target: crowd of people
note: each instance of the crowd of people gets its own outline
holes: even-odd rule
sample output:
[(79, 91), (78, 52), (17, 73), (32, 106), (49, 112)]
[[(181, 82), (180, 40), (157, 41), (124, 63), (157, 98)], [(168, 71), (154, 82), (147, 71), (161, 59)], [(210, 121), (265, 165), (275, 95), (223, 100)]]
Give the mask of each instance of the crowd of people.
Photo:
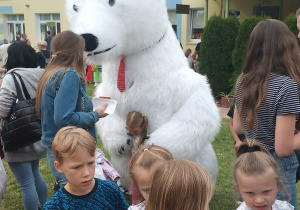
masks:
[[(4, 159), (13, 173), (21, 189), (24, 208), (28, 210), (41, 209), (80, 209), (181, 210), (208, 210), (215, 184), (206, 170), (197, 164), (187, 160), (174, 159), (168, 148), (147, 144), (147, 139), (152, 135), (148, 133), (148, 118), (142, 113), (135, 111), (128, 113), (126, 124), (128, 133), (132, 138), (123, 143), (131, 146), (131, 157), (127, 167), (132, 180), (129, 192), (132, 194), (132, 206), (128, 205), (120, 188), (116, 183), (95, 178), (95, 155), (97, 140), (94, 124), (108, 115), (105, 111), (108, 103), (93, 111), (93, 105), (85, 90), (87, 79), (84, 56), (85, 42), (82, 37), (70, 31), (65, 31), (52, 38), (48, 32), (45, 40), (38, 43), (38, 53), (30, 46), (31, 42), (24, 33), (21, 37), (21, 41), (16, 41), (9, 45), (6, 40), (0, 51), (2, 60), (0, 72), (6, 74), (0, 88), (0, 120), (9, 117), (11, 109), (18, 101), (13, 73), (20, 75), (24, 82), (17, 82), (24, 84), (32, 98), (36, 98), (36, 114), (41, 122), (41, 140), (14, 151), (7, 151), (3, 148)], [(235, 103), (230, 113), (230, 129), (235, 140), (236, 158), (233, 164), (233, 176), (240, 203), (238, 210), (253, 210), (257, 209), (272, 210), (276, 209), (287, 210), (297, 209), (297, 199), (296, 184), (299, 178), (299, 165), (296, 153), (300, 147), (300, 121), (299, 117), (300, 109), (300, 50), (296, 38), (283, 22), (278, 20), (269, 19), (258, 22), (250, 36), (242, 73), (238, 78), (235, 89)], [(50, 169), (60, 187), (48, 201), (47, 187), (39, 169), (39, 160), (47, 156)], [(199, 56), (200, 42), (192, 56), (190, 48), (184, 53), (193, 69), (198, 70), (199, 64), (193, 57)], [(297, 9), (296, 14), (300, 40), (300, 9)], [(121, 147), (119, 153), (126, 152)]]

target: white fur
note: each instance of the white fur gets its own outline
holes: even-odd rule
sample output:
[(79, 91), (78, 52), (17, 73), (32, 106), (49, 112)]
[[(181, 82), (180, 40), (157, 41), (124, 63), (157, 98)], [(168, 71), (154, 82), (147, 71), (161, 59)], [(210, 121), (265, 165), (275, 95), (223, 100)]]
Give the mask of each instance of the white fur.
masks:
[[(115, 46), (114, 48), (107, 52), (88, 57), (89, 62), (96, 64), (102, 64), (103, 76), (103, 82), (96, 92), (96, 96), (107, 96), (118, 101), (117, 109), (114, 114), (100, 120), (96, 125), (104, 146), (111, 155), (111, 161), (120, 174), (122, 184), (129, 188), (130, 179), (127, 170), (127, 163), (131, 152), (121, 155), (117, 152), (119, 147), (125, 144), (127, 138), (125, 121), (128, 111), (138, 111), (148, 116), (149, 122), (150, 139), (146, 143), (163, 146), (172, 152), (175, 158), (182, 158), (195, 161), (209, 171), (215, 182), (218, 171), (217, 160), (211, 144), (219, 130), (220, 122), (219, 112), (211, 93), (207, 78), (190, 70), (188, 64), (168, 19), (165, 0), (116, 0), (115, 5), (110, 7), (107, 0), (66, 0), (67, 11), (73, 31), (79, 34), (90, 33), (97, 37), (100, 45), (93, 51), (100, 51)], [(117, 78), (119, 63), (124, 54), (126, 58), (126, 89), (122, 94), (117, 88)], [(73, 10), (74, 3), (78, 8), (78, 13)]]

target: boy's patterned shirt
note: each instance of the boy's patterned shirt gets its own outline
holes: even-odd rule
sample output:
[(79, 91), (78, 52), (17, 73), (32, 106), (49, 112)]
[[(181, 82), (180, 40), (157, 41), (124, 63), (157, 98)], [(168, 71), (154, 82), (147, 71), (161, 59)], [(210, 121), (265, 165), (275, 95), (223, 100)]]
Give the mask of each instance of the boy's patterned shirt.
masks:
[(51, 199), (44, 204), (43, 209), (46, 210), (76, 210), (80, 209), (85, 210), (126, 210), (128, 209), (128, 205), (122, 193), (117, 185), (111, 182), (97, 179), (95, 179), (95, 185), (92, 191), (86, 195), (80, 196), (76, 196), (71, 194), (64, 189), (60, 189), (55, 193)]

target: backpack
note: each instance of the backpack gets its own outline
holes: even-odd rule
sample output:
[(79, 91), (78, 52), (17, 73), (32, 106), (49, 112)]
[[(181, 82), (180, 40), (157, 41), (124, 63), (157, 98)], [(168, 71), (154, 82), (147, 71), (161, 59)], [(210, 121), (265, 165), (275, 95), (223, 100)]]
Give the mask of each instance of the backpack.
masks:
[(45, 68), (48, 64), (49, 62), (50, 64), (51, 58), (51, 51), (50, 54), (50, 58), (46, 58), (42, 52), (41, 53), (44, 58), (45, 62)]

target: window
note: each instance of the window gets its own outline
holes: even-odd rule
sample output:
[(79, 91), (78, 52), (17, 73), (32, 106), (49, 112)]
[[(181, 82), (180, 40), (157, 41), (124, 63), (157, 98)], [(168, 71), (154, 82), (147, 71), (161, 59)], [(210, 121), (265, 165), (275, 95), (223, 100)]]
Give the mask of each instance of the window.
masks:
[(279, 15), (280, 7), (278, 6), (253, 6), (253, 15), (258, 17), (261, 16), (269, 16), (273, 19), (279, 19)]
[(191, 10), (190, 25), (191, 23), (190, 38), (191, 40), (195, 39), (200, 39), (203, 32), (204, 24), (204, 9), (193, 9)]
[(168, 11), (169, 20), (176, 35), (177, 33), (177, 15), (175, 10), (172, 10)]
[(9, 42), (13, 42), (15, 40), (16, 34), (22, 35), (21, 34), (25, 33), (24, 15), (6, 15), (5, 17), (7, 21), (7, 34), (8, 40)]
[(52, 35), (54, 35), (61, 32), (60, 21), (60, 14), (40, 14), (39, 21), (40, 19), (40, 35), (41, 39), (39, 40), (44, 40), (45, 38), (45, 33), (46, 31), (50, 31)]
[(51, 19), (51, 15), (49, 14), (41, 14), (40, 16), (40, 20), (43, 21), (50, 21)]

